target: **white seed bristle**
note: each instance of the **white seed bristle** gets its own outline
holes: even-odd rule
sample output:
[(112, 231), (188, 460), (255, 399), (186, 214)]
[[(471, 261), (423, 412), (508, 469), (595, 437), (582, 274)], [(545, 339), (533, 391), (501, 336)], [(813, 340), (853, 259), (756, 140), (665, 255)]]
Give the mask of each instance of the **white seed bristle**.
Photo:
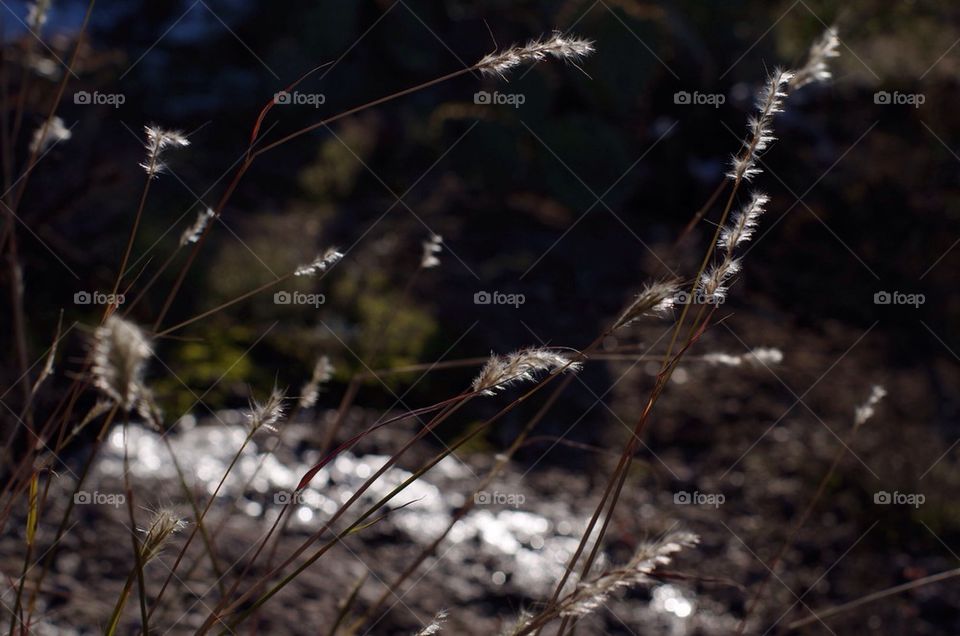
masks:
[(722, 229), (717, 244), (720, 249), (732, 254), (733, 250), (741, 244), (749, 241), (752, 237), (760, 217), (765, 210), (765, 206), (769, 201), (769, 197), (761, 193), (754, 193), (747, 205), (734, 214), (730, 224)]
[(310, 263), (298, 267), (295, 272), (295, 276), (311, 276), (319, 273), (323, 273), (340, 261), (345, 256), (334, 248), (329, 248), (323, 255), (318, 257)]
[(188, 244), (196, 243), (205, 230), (210, 221), (215, 216), (214, 209), (207, 207), (199, 213), (193, 224), (182, 233), (179, 244), (182, 247)]
[(147, 361), (153, 352), (149, 341), (138, 326), (112, 314), (94, 333), (92, 355), (92, 373), (95, 386), (114, 402), (126, 411), (130, 411), (137, 405), (144, 393), (143, 377)]
[(713, 266), (701, 275), (698, 292), (708, 303), (722, 303), (726, 298), (730, 280), (734, 276), (740, 271), (741, 267), (739, 259), (732, 259), (728, 258)]
[(684, 532), (675, 532), (658, 541), (641, 545), (628, 563), (621, 567), (604, 573), (592, 580), (580, 583), (574, 592), (559, 600), (555, 612), (561, 617), (581, 617), (590, 614), (603, 606), (613, 592), (651, 582), (650, 574), (658, 567), (670, 563), (674, 554), (685, 548), (696, 546), (700, 538), (695, 534)]
[(496, 52), (486, 55), (478, 62), (477, 67), (482, 74), (496, 76), (504, 78), (509, 71), (523, 64), (539, 62), (549, 57), (569, 62), (575, 65), (586, 56), (594, 51), (593, 42), (582, 38), (565, 36), (559, 32), (554, 32), (549, 38), (532, 40), (523, 46), (513, 46), (500, 52)]
[(249, 428), (252, 434), (263, 428), (275, 432), (277, 431), (276, 423), (284, 416), (284, 397), (283, 393), (274, 388), (269, 397), (265, 402), (261, 403), (254, 399), (250, 400), (250, 411), (247, 416)]
[(72, 136), (71, 130), (66, 127), (62, 119), (55, 115), (48, 123), (42, 124), (35, 130), (31, 141), (30, 148), (31, 152), (42, 152), (54, 144), (60, 142), (69, 140)]
[(643, 316), (650, 315), (663, 315), (667, 313), (673, 308), (679, 288), (675, 281), (648, 283), (622, 313), (611, 330), (616, 330), (631, 324)]
[(781, 363), (783, 359), (783, 355), (782, 351), (776, 348), (759, 347), (741, 355), (735, 355), (719, 352), (714, 352), (706, 354), (702, 357), (703, 361), (711, 365), (736, 367), (746, 364), (757, 366), (768, 366)]
[(774, 116), (783, 110), (783, 101), (787, 95), (790, 81), (794, 73), (777, 68), (770, 74), (764, 87), (757, 95), (755, 105), (757, 113), (748, 119), (749, 140), (744, 141), (744, 150), (732, 158), (732, 170), (726, 175), (735, 181), (750, 180), (762, 171), (756, 164), (757, 158), (775, 139), (772, 132), (772, 124)]
[(444, 609), (436, 613), (431, 622), (419, 631), (417, 632), (415, 636), (432, 636), (439, 633), (442, 629), (445, 622), (448, 616), (448, 611)]
[(513, 383), (534, 380), (538, 372), (551, 372), (558, 369), (565, 371), (578, 371), (582, 365), (562, 353), (546, 348), (530, 348), (511, 353), (504, 356), (492, 355), (472, 384), (472, 389), (483, 395), (492, 395)]
[(141, 562), (146, 563), (158, 556), (163, 546), (172, 535), (186, 527), (186, 521), (169, 508), (162, 508), (155, 512), (150, 524), (147, 529), (141, 529), (145, 534), (141, 547)]
[(319, 396), (320, 387), (331, 379), (334, 371), (334, 368), (325, 354), (316, 361), (310, 380), (302, 387), (299, 403), (300, 408), (310, 408), (315, 404)]
[(185, 147), (191, 144), (181, 131), (165, 130), (155, 126), (147, 125), (145, 129), (146, 138), (145, 147), (147, 151), (146, 160), (140, 164), (151, 178), (155, 178), (167, 169), (162, 157), (167, 149), (174, 147)]
[(838, 57), (840, 42), (836, 27), (830, 27), (810, 47), (806, 61), (802, 67), (795, 71), (791, 84), (791, 88), (799, 88), (811, 83), (829, 81), (833, 76), (828, 64), (830, 58)]
[(585, 616), (602, 606), (611, 593), (618, 589), (631, 587), (648, 582), (650, 573), (660, 566), (670, 562), (673, 554), (687, 547), (695, 546), (699, 541), (699, 537), (691, 533), (680, 532), (669, 535), (660, 541), (642, 545), (625, 567), (605, 573), (592, 581), (582, 584), (569, 598), (560, 612), (560, 616)]
[(154, 430), (159, 431), (163, 430), (164, 415), (162, 410), (155, 400), (152, 390), (147, 387), (142, 387), (141, 390), (140, 398), (137, 404), (137, 412), (143, 418), (144, 422), (151, 426)]
[(27, 16), (25, 22), (29, 29), (35, 34), (39, 34), (42, 27), (46, 24), (49, 11), (53, 0), (37, 0), (29, 4)]
[(421, 260), (421, 268), (428, 269), (440, 265), (440, 261), (437, 256), (442, 250), (443, 238), (439, 235), (433, 234), (428, 241), (422, 242), (423, 252)]
[(871, 392), (866, 401), (855, 409), (854, 427), (857, 428), (865, 423), (875, 415), (875, 407), (887, 394), (885, 388), (879, 385), (873, 385)]

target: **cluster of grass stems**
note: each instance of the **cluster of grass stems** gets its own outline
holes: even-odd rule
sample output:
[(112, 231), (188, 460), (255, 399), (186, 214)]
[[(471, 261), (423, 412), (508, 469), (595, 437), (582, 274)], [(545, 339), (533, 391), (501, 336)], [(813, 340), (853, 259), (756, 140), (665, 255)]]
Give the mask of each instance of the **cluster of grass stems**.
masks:
[[(675, 248), (713, 211), (716, 201), (725, 201), (714, 223), (716, 229), (696, 272), (686, 281), (660, 280), (646, 284), (598, 336), (574, 348), (529, 348), (506, 355), (356, 372), (348, 383), (320, 447), (322, 460), (300, 478), (298, 494), (327, 463), (382, 427), (416, 417), (423, 425), (331, 515), (288, 555), (279, 551), (296, 498), (284, 505), (253, 552), (234, 573), (225, 568), (213, 538), (229, 520), (228, 514), (213, 528), (207, 518), (232, 470), (252, 440), (312, 407), (319, 386), (329, 378), (329, 364), (322, 358), (298, 401), (274, 391), (263, 404), (251, 400), (248, 433), (209, 498), (196, 497), (167, 438), (163, 438), (188, 507), (188, 522), (170, 508), (154, 511), (146, 520), (130, 475), (126, 433), (132, 418), (163, 426), (143, 376), (154, 342), (300, 275), (331, 276), (343, 255), (332, 249), (314, 261), (220, 305), (172, 325), (164, 323), (186, 277), (240, 183), (260, 157), (317, 129), (437, 84), (478, 73), (500, 78), (516, 67), (555, 58), (577, 66), (592, 50), (592, 42), (558, 34), (489, 54), (475, 64), (333, 115), (273, 140), (262, 129), (275, 102), (268, 101), (252, 126), (248, 148), (216, 204), (202, 213), (152, 275), (142, 282), (127, 271), (153, 182), (163, 175), (163, 155), (189, 144), (180, 133), (147, 127), (145, 179), (112, 290), (133, 299), (122, 307), (107, 305), (95, 330), (88, 356), (72, 373), (73, 381), (44, 421), (34, 421), (34, 398), (53, 372), (58, 342), (66, 335), (59, 324), (39, 373), (29, 364), (22, 284), (9, 285), (16, 361), (20, 378), (14, 387), (22, 397), (17, 426), (2, 442), (8, 454), (18, 441), (25, 451), (15, 462), (0, 492), (0, 526), (6, 528), (15, 510), (27, 509), (23, 570), (12, 584), (16, 594), (9, 611), (9, 634), (27, 633), (37, 617), (38, 601), (74, 511), (74, 497), (70, 497), (58, 521), (46, 521), (52, 482), (67, 478), (58, 472), (57, 457), (88, 430), (96, 431), (72, 490), (80, 492), (109, 431), (119, 425), (124, 433), (123, 479), (131, 550), (129, 572), (111, 615), (103, 618), (107, 635), (117, 633), (129, 601), (135, 591), (140, 634), (167, 628), (153, 619), (174, 586), (208, 561), (216, 580), (217, 597), (197, 633), (234, 633), (246, 620), (254, 624), (259, 609), (340, 542), (381, 520), (393, 500), (440, 461), (472, 441), (540, 392), (548, 392), (535, 413), (475, 487), (474, 494), (487, 489), (520, 448), (537, 440), (533, 433), (567, 389), (581, 365), (612, 359), (655, 357), (630, 345), (613, 352), (597, 350), (610, 335), (640, 320), (674, 318), (668, 347), (655, 356), (661, 366), (643, 408), (620, 452), (604, 451), (618, 458), (581, 538), (552, 594), (521, 615), (507, 634), (539, 634), (551, 625), (557, 635), (572, 634), (579, 619), (593, 611), (614, 590), (651, 580), (673, 552), (697, 542), (691, 535), (672, 535), (640, 548), (630, 563), (599, 573), (594, 568), (654, 407), (678, 365), (715, 320), (719, 303), (684, 304), (676, 316), (671, 305), (678, 291), (685, 288), (691, 296), (722, 300), (740, 265), (736, 247), (749, 239), (768, 199), (757, 192), (737, 211), (745, 185), (759, 174), (758, 156), (773, 140), (772, 123), (790, 92), (805, 84), (829, 78), (826, 60), (836, 54), (836, 35), (831, 31), (811, 48), (810, 57), (796, 72), (774, 70), (761, 93), (742, 148), (735, 154), (731, 172), (676, 239)], [(0, 119), (5, 221), (0, 238), (10, 281), (20, 281), (16, 222), (19, 206), (46, 144), (66, 140), (57, 113), (71, 75), (63, 73), (24, 161), (15, 169), (15, 140), (21, 137), (32, 74), (22, 71), (19, 97)], [(368, 429), (344, 440), (343, 423), (362, 386), (369, 378), (471, 366), (480, 367), (476, 380), (455, 396), (400, 414), (386, 414)], [(353, 505), (412, 447), (478, 399), (498, 399), (494, 394), (515, 382), (528, 385), (487, 420), (477, 423), (372, 505), (358, 512)], [(362, 609), (355, 607), (362, 580), (345, 594), (329, 634), (354, 634), (376, 626), (393, 591), (402, 587), (473, 507), (476, 498), (468, 496), (441, 533), (387, 584), (381, 596)], [(180, 266), (148, 330), (132, 323), (130, 314), (176, 263)], [(841, 458), (841, 449), (771, 565), (772, 572), (815, 506)], [(421, 270), (438, 265), (443, 240), (433, 236), (424, 244), (424, 258), (404, 289), (409, 295)], [(164, 546), (176, 546), (166, 577), (145, 577), (144, 570)], [(387, 320), (368, 344), (368, 360), (376, 360), (391, 324)], [(95, 3), (91, 0), (67, 62), (73, 67)], [(82, 397), (92, 390), (101, 397), (88, 413), (77, 412)], [(7, 105), (10, 63), (0, 64), (0, 87)], [(754, 592), (740, 630), (762, 599), (765, 581)], [(441, 613), (419, 633), (439, 632), (447, 614)], [(186, 568), (188, 549), (198, 538), (203, 552)], [(37, 545), (44, 523), (52, 523), (48, 544)], [(290, 92), (319, 69), (313, 69), (282, 89)], [(41, 36), (42, 19), (35, 19), (35, 35)], [(853, 432), (866, 419), (858, 412)]]

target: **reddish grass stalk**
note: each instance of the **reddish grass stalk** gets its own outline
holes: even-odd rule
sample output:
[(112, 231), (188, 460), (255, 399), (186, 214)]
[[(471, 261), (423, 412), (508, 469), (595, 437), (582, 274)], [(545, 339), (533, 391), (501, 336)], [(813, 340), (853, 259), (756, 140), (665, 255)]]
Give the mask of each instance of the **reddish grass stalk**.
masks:
[(42, 586), (43, 581), (58, 551), (58, 545), (66, 530), (75, 504), (75, 498), (82, 486), (99, 453), (104, 438), (120, 407), (115, 405), (108, 414), (95, 440), (89, 456), (78, 478), (77, 483), (67, 502), (67, 507), (44, 561), (28, 604), (28, 616), (32, 614), (38, 594)]
[[(36, 164), (40, 149), (39, 144), (31, 147), (27, 164), (17, 181), (18, 186), (11, 203), (4, 206), (7, 212), (7, 217), (0, 240), (0, 248), (9, 242), (8, 265), (14, 323), (14, 335), (17, 358), (21, 373), (20, 385), (25, 403), (29, 398), (29, 382), (26, 377), (28, 356), (24, 324), (23, 291), (20, 279), (16, 234), (16, 214), (30, 177)], [(40, 135), (44, 136), (54, 117), (68, 83), (72, 67), (76, 64), (83, 36), (87, 28), (96, 0), (90, 0), (87, 7), (69, 62), (57, 89), (56, 94), (45, 119), (42, 124)], [(15, 132), (19, 125), (18, 121), (14, 125)], [(9, 143), (13, 143), (14, 135), (9, 139)], [(12, 150), (8, 153), (12, 158)]]
[[(238, 461), (251, 440), (255, 431), (251, 430), (247, 435), (227, 467), (217, 486), (207, 502), (202, 512), (195, 522), (191, 531), (180, 550), (154, 601), (153, 605), (147, 615), (149, 619), (159, 606), (164, 593), (175, 574), (177, 569), (182, 561), (190, 544), (197, 533), (207, 514), (212, 506), (228, 476)], [(145, 629), (147, 623), (144, 623), (144, 633), (147, 633)]]
[[(365, 520), (410, 484), (424, 474), (437, 463), (528, 399), (535, 393), (546, 386), (569, 367), (576, 364), (576, 360), (570, 360), (562, 367), (555, 369), (525, 393), (504, 407), (490, 419), (476, 426), (472, 431), (441, 453), (365, 512), (346, 529), (312, 555), (292, 572), (261, 596), (232, 623), (233, 628), (310, 566), (346, 535), (358, 529)], [(249, 599), (258, 588), (295, 560), (311, 544), (320, 538), (365, 491), (415, 443), (475, 396), (476, 392), (460, 394), (463, 399), (439, 415), (392, 456), (388, 462), (364, 483), (358, 491), (313, 535), (282, 564), (270, 571), (234, 602), (221, 611), (222, 603), (215, 607), (201, 629), (201, 634), (205, 632), (224, 616), (235, 610), (240, 604)], [(602, 341), (602, 337), (591, 343), (590, 348), (596, 347)], [(583, 354), (578, 354), (577, 358), (584, 358)]]

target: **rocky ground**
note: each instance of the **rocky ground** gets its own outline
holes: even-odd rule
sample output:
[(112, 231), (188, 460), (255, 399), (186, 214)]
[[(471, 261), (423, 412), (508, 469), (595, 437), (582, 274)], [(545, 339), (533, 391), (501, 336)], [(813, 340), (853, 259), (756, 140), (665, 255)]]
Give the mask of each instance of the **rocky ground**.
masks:
[[(735, 628), (752, 591), (838, 451), (846, 445), (833, 479), (772, 580), (749, 631), (778, 633), (815, 611), (956, 566), (950, 546), (956, 533), (949, 486), (955, 464), (942, 440), (914, 434), (916, 394), (929, 390), (933, 377), (945, 383), (958, 380), (939, 368), (925, 378), (912, 371), (875, 373), (882, 363), (882, 350), (862, 345), (842, 355), (862, 334), (838, 328), (829, 338), (799, 332), (761, 343), (783, 349), (784, 361), (771, 367), (715, 365), (691, 356), (661, 401), (610, 530), (601, 568), (627, 559), (639, 543), (680, 527), (701, 535), (701, 545), (682, 553), (646, 587), (619, 594), (582, 624), (582, 633), (726, 634)], [(549, 594), (596, 503), (626, 432), (621, 426), (593, 427), (601, 419), (629, 423), (652, 378), (648, 364), (617, 360), (583, 374), (581, 388), (589, 395), (616, 381), (607, 408), (581, 418), (574, 411), (559, 410), (544, 422), (543, 435), (521, 450), (489, 489), (489, 500), (470, 512), (411, 579), (390, 595), (385, 607), (359, 633), (412, 634), (440, 609), (449, 609), (449, 633), (493, 634)], [(256, 623), (266, 633), (325, 633), (350, 591), (360, 582), (355, 608), (365, 610), (444, 527), (497, 457), (494, 449), (473, 448), (446, 459), (394, 500), (395, 507), (385, 518), (340, 543), (262, 609)], [(231, 585), (300, 476), (314, 463), (330, 413), (318, 413), (315, 421), (286, 424), (278, 436), (258, 436), (247, 446), (208, 518), (225, 584)], [(131, 565), (123, 506), (77, 505), (72, 526), (60, 545), (38, 605), (36, 633), (83, 634), (101, 631)], [(318, 474), (296, 509), (277, 554), (289, 554), (413, 433), (413, 424), (403, 423), (379, 430)], [(950, 633), (960, 628), (957, 587), (947, 582), (913, 591), (804, 628), (805, 633)], [(245, 435), (240, 411), (223, 411), (200, 421), (184, 417), (168, 436), (174, 453), (199, 499), (207, 498)], [(218, 597), (217, 579), (196, 542), (152, 623), (157, 633), (192, 633)], [(134, 426), (130, 434), (137, 505), (145, 509), (173, 503), (191, 520), (170, 454), (156, 432)], [(122, 435), (114, 430), (84, 491), (105, 494), (121, 492)], [(361, 501), (372, 504), (440, 448), (436, 440), (416, 445)], [(869, 424), (851, 440), (852, 412), (877, 379), (891, 392)], [(185, 535), (180, 534), (148, 569), (147, 589), (155, 595)], [(0, 546), (7, 575), (18, 569), (23, 537), (8, 532)], [(57, 518), (73, 485), (63, 474), (53, 484), (45, 517)], [(921, 506), (874, 503), (880, 492), (923, 493)], [(718, 331), (706, 339), (703, 350), (738, 354), (734, 338)], [(345, 431), (360, 431), (379, 415), (357, 408), (350, 413)], [(558, 446), (540, 462), (559, 434), (580, 418), (570, 436), (579, 446)], [(135, 597), (128, 606), (120, 633), (133, 633), (138, 620)], [(737, 329), (764, 329), (763, 319), (744, 318)], [(49, 546), (53, 524), (46, 524), (40, 543)], [(264, 570), (259, 566), (241, 582), (241, 590)]]

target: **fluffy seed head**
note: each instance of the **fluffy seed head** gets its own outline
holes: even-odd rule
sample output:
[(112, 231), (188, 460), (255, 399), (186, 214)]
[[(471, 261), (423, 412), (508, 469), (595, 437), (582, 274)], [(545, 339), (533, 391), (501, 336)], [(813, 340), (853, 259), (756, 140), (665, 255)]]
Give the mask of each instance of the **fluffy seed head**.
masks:
[(713, 266), (701, 275), (698, 291), (701, 296), (711, 303), (720, 303), (724, 301), (729, 287), (730, 279), (740, 271), (741, 267), (739, 259), (732, 259), (728, 258)]
[(129, 411), (136, 406), (145, 392), (143, 381), (146, 363), (152, 352), (149, 340), (137, 326), (115, 315), (111, 315), (94, 333), (92, 355), (92, 373), (95, 386), (124, 410)]
[(215, 215), (214, 210), (208, 207), (199, 213), (193, 224), (184, 231), (178, 244), (182, 247), (188, 244), (196, 243), (205, 230), (210, 221)]
[(437, 256), (442, 250), (443, 238), (439, 235), (433, 234), (428, 241), (422, 242), (423, 252), (421, 262), (421, 268), (427, 269), (435, 267), (439, 265), (440, 261)]
[(29, 4), (26, 20), (26, 24), (33, 33), (38, 34), (47, 21), (48, 14), (53, 0), (38, 0)]
[(263, 428), (272, 432), (278, 431), (276, 425), (284, 414), (284, 396), (282, 392), (274, 388), (269, 397), (265, 402), (261, 403), (255, 399), (251, 398), (249, 407), (250, 411), (247, 415), (248, 423), (251, 433), (254, 433)]
[(752, 363), (763, 366), (768, 366), (772, 364), (778, 364), (782, 362), (784, 357), (782, 351), (776, 348), (760, 347), (753, 350), (744, 356), (745, 360)]
[(48, 123), (40, 125), (34, 132), (30, 146), (31, 152), (42, 152), (54, 144), (63, 141), (69, 140), (72, 136), (71, 130), (66, 127), (62, 119), (55, 115)]
[(838, 57), (840, 43), (836, 27), (830, 27), (811, 45), (805, 65), (794, 72), (794, 76), (791, 82), (791, 88), (799, 88), (810, 83), (827, 81), (833, 77), (828, 64), (830, 58)]
[(316, 361), (311, 378), (302, 388), (299, 403), (300, 408), (308, 408), (313, 406), (318, 399), (320, 387), (331, 379), (334, 369), (327, 356), (323, 355)]
[(310, 263), (302, 265), (295, 271), (295, 276), (311, 276), (319, 273), (323, 273), (342, 259), (344, 255), (334, 248), (329, 248), (323, 255), (318, 257)]
[(146, 161), (140, 164), (151, 178), (155, 178), (166, 169), (166, 165), (162, 159), (163, 154), (167, 149), (177, 147), (185, 147), (191, 144), (181, 131), (165, 130), (155, 126), (147, 125), (145, 129), (146, 138), (145, 147), (147, 151)]
[(518, 615), (512, 624), (506, 624), (499, 634), (499, 636), (516, 636), (526, 630), (536, 615), (531, 611), (527, 609), (521, 609)]
[(179, 517), (172, 509), (162, 508), (155, 512), (148, 528), (140, 530), (145, 533), (141, 548), (141, 562), (147, 563), (159, 555), (162, 548), (172, 534), (186, 528), (186, 521)]
[(755, 105), (760, 121), (783, 111), (783, 101), (787, 94), (789, 83), (794, 76), (793, 72), (779, 68), (775, 68), (768, 78), (764, 87), (756, 97)]
[(755, 192), (746, 206), (740, 209), (733, 217), (730, 224), (721, 231), (717, 245), (721, 250), (725, 250), (731, 255), (734, 249), (741, 244), (749, 241), (752, 237), (759, 219), (765, 210), (765, 206), (770, 198), (761, 193)]
[(673, 308), (679, 288), (675, 281), (648, 283), (622, 313), (614, 325), (612, 329), (616, 330), (629, 325), (645, 315), (664, 315)]
[(873, 385), (871, 392), (866, 401), (855, 409), (854, 427), (858, 428), (869, 420), (875, 413), (875, 407), (887, 394), (885, 388), (879, 385)]
[(417, 632), (416, 636), (432, 636), (438, 633), (442, 630), (443, 624), (446, 620), (448, 615), (448, 611), (444, 609), (439, 611), (433, 618), (430, 624), (427, 625), (419, 631)]
[(582, 59), (594, 51), (593, 41), (574, 37), (568, 37), (559, 32), (554, 32), (549, 38), (532, 40), (523, 46), (513, 46), (501, 52), (496, 52), (486, 55), (478, 62), (477, 67), (482, 74), (496, 76), (504, 78), (509, 71), (523, 64), (539, 62), (549, 57), (569, 62), (575, 65)]
[(530, 348), (511, 353), (504, 356), (492, 355), (472, 384), (473, 391), (489, 396), (513, 383), (534, 380), (538, 372), (549, 372), (559, 369), (566, 371), (578, 371), (582, 365), (561, 353), (547, 348)]
[(153, 391), (147, 387), (142, 387), (141, 390), (140, 398), (137, 404), (137, 412), (143, 418), (144, 422), (150, 425), (155, 431), (163, 431), (164, 416), (163, 411), (157, 403), (154, 397)]
[(629, 562), (620, 568), (606, 572), (594, 579), (580, 584), (575, 591), (558, 602), (557, 614), (566, 617), (581, 617), (589, 614), (602, 607), (612, 593), (619, 589), (630, 588), (650, 581), (649, 575), (659, 566), (668, 564), (676, 553), (685, 548), (695, 546), (699, 541), (699, 536), (686, 532), (675, 532), (658, 541), (641, 545)]
[(742, 179), (750, 180), (762, 171), (756, 165), (757, 158), (775, 139), (772, 133), (772, 124), (774, 116), (783, 110), (783, 102), (787, 94), (794, 73), (777, 68), (769, 76), (763, 88), (758, 94), (755, 102), (756, 114), (748, 119), (749, 138), (744, 143), (744, 150), (732, 158), (732, 170), (726, 175), (737, 182)]
[(702, 359), (709, 364), (720, 366), (731, 366), (736, 367), (745, 364), (757, 366), (768, 366), (782, 362), (783, 358), (783, 353), (779, 349), (760, 347), (742, 355), (735, 355), (718, 352), (709, 353), (704, 355)]

